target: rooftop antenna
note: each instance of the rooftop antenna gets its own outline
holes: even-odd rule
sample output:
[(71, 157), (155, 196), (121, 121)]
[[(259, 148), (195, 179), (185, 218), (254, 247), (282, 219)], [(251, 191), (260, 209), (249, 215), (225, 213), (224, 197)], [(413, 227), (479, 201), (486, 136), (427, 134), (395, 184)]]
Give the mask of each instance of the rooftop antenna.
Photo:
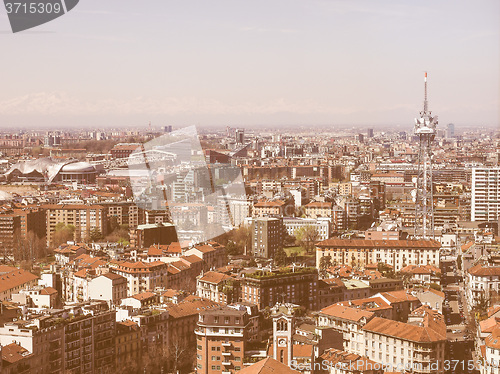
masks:
[(418, 163), (418, 173), (415, 179), (415, 192), (413, 193), (415, 204), (415, 237), (419, 237), (425, 239), (430, 238), (435, 239), (434, 227), (433, 194), (432, 165), (432, 151), (431, 146), (436, 134), (437, 116), (432, 117), (431, 113), (428, 109), (427, 86), (427, 72), (425, 72), (424, 79), (424, 104), (423, 111), (420, 112), (420, 118), (415, 118), (415, 124), (414, 131), (419, 140)]

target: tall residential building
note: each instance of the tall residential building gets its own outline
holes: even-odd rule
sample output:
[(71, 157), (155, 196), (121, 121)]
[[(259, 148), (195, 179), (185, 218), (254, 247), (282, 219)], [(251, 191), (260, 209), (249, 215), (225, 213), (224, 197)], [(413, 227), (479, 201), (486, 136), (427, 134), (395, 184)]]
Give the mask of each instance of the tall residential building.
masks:
[(252, 254), (256, 257), (273, 258), (275, 253), (283, 248), (283, 237), (284, 233), (283, 218), (278, 218), (263, 217), (259, 218), (254, 218), (252, 225)]
[(55, 203), (42, 207), (46, 209), (46, 223), (47, 245), (51, 245), (56, 229), (56, 225), (60, 223), (67, 225), (71, 225), (75, 227), (74, 236), (74, 241), (79, 242), (86, 240), (91, 231), (96, 228), (105, 236), (107, 233), (107, 208), (100, 205), (67, 204), (56, 205)]
[(198, 374), (233, 373), (237, 372), (243, 368), (243, 363), (245, 352), (245, 347), (250, 326), (249, 318), (246, 310), (238, 310), (233, 308), (225, 307), (224, 308), (208, 310), (200, 313), (199, 318), (195, 332), (197, 336), (197, 364), (196, 371)]
[(455, 136), (455, 127), (453, 123), (451, 123), (447, 125), (446, 136), (446, 138), (454, 138)]
[(479, 167), (472, 169), (472, 187), (471, 210), (471, 221), (496, 221), (500, 219), (500, 167), (491, 168)]

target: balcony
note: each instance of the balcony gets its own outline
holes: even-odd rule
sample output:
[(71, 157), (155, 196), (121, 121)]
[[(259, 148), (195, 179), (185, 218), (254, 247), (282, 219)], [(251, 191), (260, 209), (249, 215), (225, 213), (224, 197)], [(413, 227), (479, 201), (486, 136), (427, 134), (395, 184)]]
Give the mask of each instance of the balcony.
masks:
[(231, 372), (229, 371), (222, 371), (222, 374), (231, 374)]
[(49, 354), (49, 360), (51, 361), (55, 361), (60, 359), (61, 358), (61, 354), (60, 353), (52, 352), (50, 353)]
[(229, 361), (224, 361), (223, 360), (222, 365), (226, 366), (230, 366), (233, 364)]
[(221, 352), (223, 356), (231, 356), (232, 353), (230, 352), (223, 351), (225, 352)]
[(232, 343), (230, 342), (222, 342), (221, 345), (225, 347), (230, 347)]

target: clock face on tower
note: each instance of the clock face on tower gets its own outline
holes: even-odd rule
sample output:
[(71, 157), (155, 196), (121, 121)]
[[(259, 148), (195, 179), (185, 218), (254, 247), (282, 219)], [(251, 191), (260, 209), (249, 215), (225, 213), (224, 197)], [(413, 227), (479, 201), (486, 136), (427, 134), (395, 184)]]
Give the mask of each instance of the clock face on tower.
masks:
[(281, 346), (286, 346), (286, 339), (282, 339), (284, 338), (278, 340), (278, 345)]

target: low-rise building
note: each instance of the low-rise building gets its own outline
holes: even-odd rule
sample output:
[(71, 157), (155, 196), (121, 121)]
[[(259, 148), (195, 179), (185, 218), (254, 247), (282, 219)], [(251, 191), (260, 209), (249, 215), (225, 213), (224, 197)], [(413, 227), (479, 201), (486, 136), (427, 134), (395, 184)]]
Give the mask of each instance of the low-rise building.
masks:
[(325, 256), (330, 256), (332, 262), (353, 266), (362, 266), (372, 263), (378, 263), (382, 262), (392, 266), (396, 272), (409, 265), (431, 265), (439, 267), (439, 251), (442, 245), (438, 242), (433, 240), (370, 240), (348, 239), (333, 239), (333, 238), (317, 243), (316, 258), (316, 263), (319, 268), (320, 259)]
[(167, 287), (167, 282), (168, 264), (160, 261), (145, 263), (140, 261), (136, 262), (124, 261), (111, 268), (110, 271), (127, 279), (127, 296), (131, 296), (138, 293), (153, 290), (157, 287)]
[(240, 291), (239, 282), (234, 278), (226, 274), (213, 271), (210, 271), (197, 277), (197, 281), (196, 294), (201, 297), (203, 297), (222, 304), (228, 304), (239, 301), (239, 295)]
[(367, 358), (385, 365), (392, 365), (391, 371), (400, 371), (410, 367), (415, 374), (426, 373), (444, 373), (445, 348), (446, 344), (446, 327), (443, 316), (437, 312), (427, 307), (423, 307), (413, 312), (413, 323), (404, 323), (383, 318), (375, 317), (365, 325), (359, 333), (363, 343), (363, 350)]
[(34, 286), (37, 284), (38, 277), (35, 275), (25, 270), (14, 267), (4, 265), (0, 265), (0, 301), (2, 301), (10, 299), (13, 293), (17, 293), (24, 288)]
[(102, 300), (107, 301), (109, 305), (118, 305), (121, 299), (127, 297), (127, 279), (120, 275), (109, 272), (90, 280), (88, 287), (89, 300)]
[(333, 328), (343, 336), (343, 342), (344, 350), (353, 353), (359, 354), (364, 353), (364, 340), (360, 334), (364, 325), (374, 318), (375, 314), (372, 312), (353, 307), (334, 304), (321, 310), (318, 315), (318, 326), (329, 327)]
[(497, 296), (500, 288), (500, 266), (494, 266), (478, 264), (469, 269), (466, 275), (466, 292), (468, 304), (473, 307), (479, 302), (481, 298), (488, 299), (493, 296)]

